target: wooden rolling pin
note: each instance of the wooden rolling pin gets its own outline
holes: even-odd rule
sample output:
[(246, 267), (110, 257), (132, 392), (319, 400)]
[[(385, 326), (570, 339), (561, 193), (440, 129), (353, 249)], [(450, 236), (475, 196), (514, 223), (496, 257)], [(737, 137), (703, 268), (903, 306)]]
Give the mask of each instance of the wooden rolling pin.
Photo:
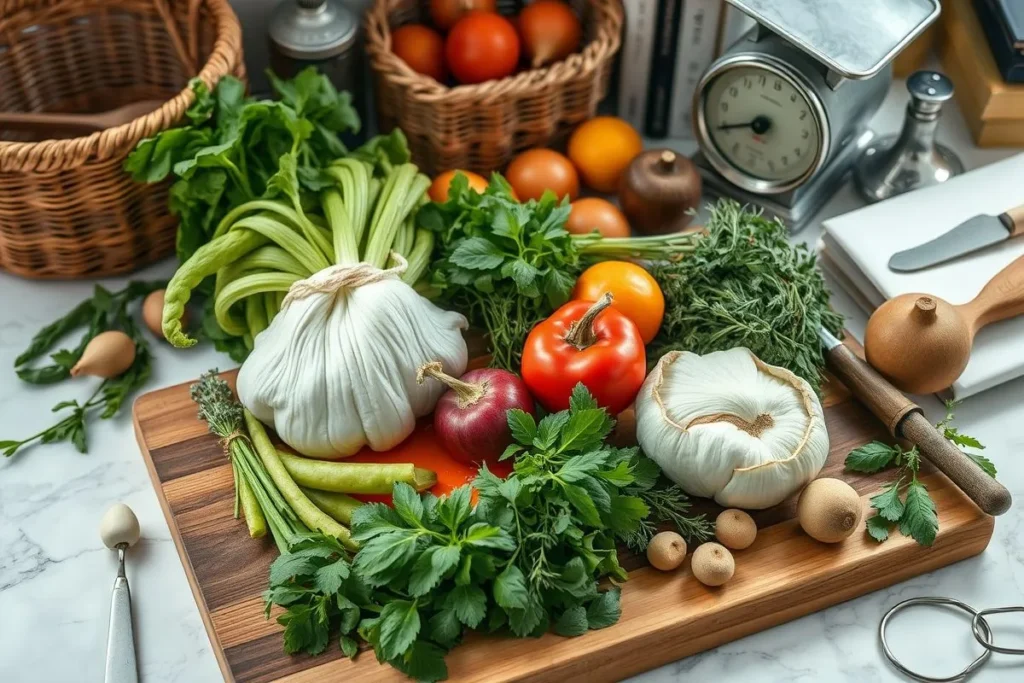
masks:
[(948, 477), (985, 513), (994, 516), (1004, 514), (1012, 504), (1011, 494), (1004, 486), (986, 473), (943, 436), (925, 416), (921, 408), (912, 402), (865, 362), (826, 330), (820, 329), (820, 337), (825, 350), (827, 367), (878, 418), (883, 422), (894, 437), (907, 440), (918, 447), (922, 455)]

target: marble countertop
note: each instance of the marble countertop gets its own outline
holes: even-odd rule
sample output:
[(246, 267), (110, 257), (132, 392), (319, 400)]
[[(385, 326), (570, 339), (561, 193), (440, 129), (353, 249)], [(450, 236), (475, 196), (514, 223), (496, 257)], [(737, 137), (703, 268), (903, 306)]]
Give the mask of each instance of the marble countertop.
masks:
[[(89, 454), (79, 454), (70, 445), (36, 447), (0, 464), (0, 681), (41, 683), (102, 680), (110, 591), (116, 569), (116, 555), (102, 546), (96, 529), (103, 512), (115, 501), (124, 501), (138, 513), (144, 539), (128, 553), (128, 572), (132, 588), (140, 674), (144, 682), (208, 683), (222, 678), (133, 434), (128, 410), (113, 420), (92, 422), (88, 430)], [(646, 683), (693, 680), (753, 683), (864, 683), (903, 680), (884, 662), (877, 639), (877, 624), (884, 611), (903, 598), (927, 595), (953, 596), (979, 608), (1024, 604), (1024, 506), (1019, 505), (997, 520), (991, 546), (977, 557), (643, 674), (634, 680)], [(51, 406), (59, 400), (84, 397), (90, 390), (87, 381), (43, 389), (19, 383), (10, 367), (36, 331), (89, 294), (92, 282), (30, 282), (0, 273), (0, 440), (34, 433), (52, 423)], [(1017, 380), (970, 399), (957, 410), (958, 425), (982, 441), (1016, 500), (1024, 501), (1024, 380)], [(931, 675), (950, 675), (982, 651), (971, 637), (967, 618), (928, 608), (904, 614), (892, 623), (891, 643), (907, 663)], [(191, 380), (210, 367), (230, 368), (234, 363), (205, 345), (182, 353), (156, 343), (151, 389)], [(1011, 151), (974, 149), (952, 102), (940, 125), (940, 139), (955, 149), (970, 169), (1009, 155)], [(984, 683), (1024, 680), (1024, 661), (997, 654), (973, 680)], [(875, 129), (885, 133), (900, 127), (907, 94), (897, 82), (876, 118)], [(991, 620), (1000, 637), (1019, 648), (1024, 627), (1019, 614)], [(851, 187), (845, 187), (823, 211), (819, 219), (847, 211), (860, 205)], [(838, 293), (834, 300), (856, 336), (862, 333), (865, 319), (852, 302)], [(174, 268), (169, 260), (137, 274), (138, 278), (168, 277)], [(814, 223), (793, 239), (815, 243), (821, 228)], [(932, 419), (942, 415), (939, 402), (930, 397), (921, 401)], [(110, 288), (122, 286), (124, 278), (102, 280)]]

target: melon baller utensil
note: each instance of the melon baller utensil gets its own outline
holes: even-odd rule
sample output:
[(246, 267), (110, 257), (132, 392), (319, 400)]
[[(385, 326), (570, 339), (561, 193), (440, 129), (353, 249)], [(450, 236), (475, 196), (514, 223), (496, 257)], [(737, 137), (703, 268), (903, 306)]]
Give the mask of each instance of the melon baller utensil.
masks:
[(112, 593), (104, 683), (137, 683), (138, 679), (129, 585), (125, 573), (125, 550), (137, 542), (140, 536), (140, 529), (137, 517), (128, 506), (118, 503), (109, 509), (101, 521), (100, 534), (105, 546), (118, 551), (119, 565)]

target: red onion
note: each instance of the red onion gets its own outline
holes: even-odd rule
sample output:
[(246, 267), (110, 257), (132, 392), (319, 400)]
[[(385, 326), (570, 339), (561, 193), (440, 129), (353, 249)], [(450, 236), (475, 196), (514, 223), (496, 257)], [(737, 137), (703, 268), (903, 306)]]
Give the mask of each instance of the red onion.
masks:
[(512, 440), (506, 414), (509, 409), (519, 408), (531, 415), (535, 414), (534, 403), (524, 383), (516, 374), (500, 369), (479, 369), (468, 372), (458, 379), (445, 374), (440, 363), (432, 362), (422, 366), (417, 373), (417, 380), (422, 383), (428, 377), (442, 382), (450, 388), (439, 399), (434, 412), (434, 426), (438, 439), (454, 458), (467, 463), (496, 462)]

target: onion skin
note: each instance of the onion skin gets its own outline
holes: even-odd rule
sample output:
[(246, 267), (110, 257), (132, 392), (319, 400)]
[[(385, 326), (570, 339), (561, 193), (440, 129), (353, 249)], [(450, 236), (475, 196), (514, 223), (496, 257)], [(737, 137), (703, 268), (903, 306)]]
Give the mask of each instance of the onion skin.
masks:
[(525, 53), (532, 68), (539, 68), (551, 63), (562, 60), (578, 50), (582, 39), (582, 25), (570, 6), (560, 0), (538, 0), (525, 6), (518, 16), (518, 25)]
[(475, 464), (497, 462), (507, 446), (513, 442), (507, 419), (507, 410), (517, 408), (535, 416), (534, 402), (524, 383), (516, 374), (500, 369), (480, 369), (469, 371), (457, 380), (442, 373), (438, 364), (428, 363), (420, 369), (418, 376), (419, 382), (432, 377), (452, 388), (441, 396), (434, 410), (434, 427), (437, 437), (453, 458), (462, 462)]

